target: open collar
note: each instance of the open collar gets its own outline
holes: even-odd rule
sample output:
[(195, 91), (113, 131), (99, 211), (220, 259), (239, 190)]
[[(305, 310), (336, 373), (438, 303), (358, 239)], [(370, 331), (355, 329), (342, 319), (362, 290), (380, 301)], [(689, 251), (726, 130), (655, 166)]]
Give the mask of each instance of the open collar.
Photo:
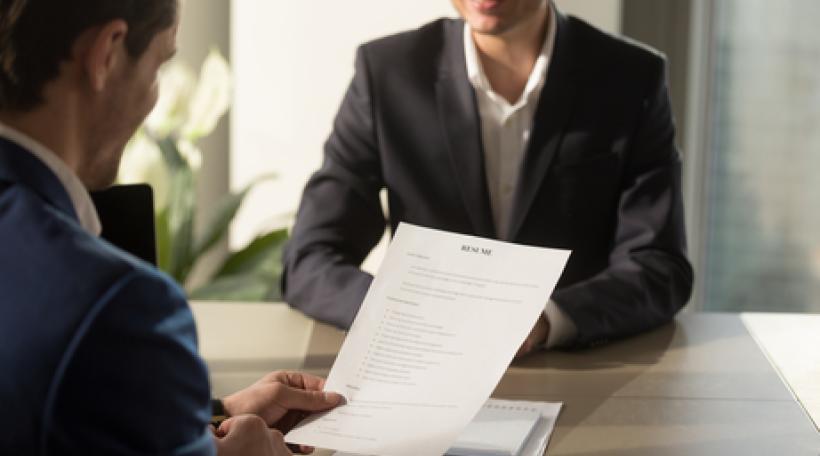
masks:
[[(43, 197), (66, 213), (76, 218), (82, 227), (92, 235), (99, 236), (102, 229), (98, 214), (88, 191), (73, 171), (55, 154), (39, 142), (15, 129), (0, 123), (0, 138), (6, 147), (0, 147), (4, 151), (3, 164), (0, 176), (5, 175), (6, 179), (18, 181), (32, 188)], [(32, 163), (31, 159), (35, 160), (38, 164)]]

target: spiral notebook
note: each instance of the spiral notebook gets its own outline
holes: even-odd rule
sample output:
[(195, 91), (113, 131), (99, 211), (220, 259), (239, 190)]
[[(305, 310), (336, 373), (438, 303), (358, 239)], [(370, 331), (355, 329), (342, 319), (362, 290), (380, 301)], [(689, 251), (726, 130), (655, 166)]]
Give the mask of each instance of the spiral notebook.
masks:
[[(476, 416), (447, 452), (446, 456), (541, 456), (545, 451), (563, 403), (556, 403), (489, 399)], [(349, 454), (337, 452), (333, 456), (354, 456)]]
[(506, 404), (495, 401), (489, 401), (481, 409), (447, 452), (447, 456), (519, 456), (541, 416), (541, 412), (536, 408), (528, 404)]

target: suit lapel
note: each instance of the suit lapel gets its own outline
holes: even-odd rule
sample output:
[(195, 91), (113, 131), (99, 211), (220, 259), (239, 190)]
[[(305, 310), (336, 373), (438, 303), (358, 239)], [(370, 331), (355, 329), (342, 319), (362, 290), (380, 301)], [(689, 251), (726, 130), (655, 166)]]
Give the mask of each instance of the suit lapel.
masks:
[(436, 86), (436, 97), (439, 115), (443, 126), (449, 152), (454, 169), (456, 180), (476, 235), (491, 238), (496, 236), (489, 200), (484, 162), (480, 123), (475, 95), (466, 73), (463, 33), (464, 21), (454, 21), (449, 23), (446, 31), (444, 52)]
[(574, 72), (572, 33), (571, 26), (567, 18), (555, 10), (557, 14), (557, 28), (554, 48), (545, 83), (533, 119), (532, 132), (522, 165), (513, 208), (510, 229), (510, 239), (515, 241), (522, 227), (563, 138), (564, 132), (572, 114), (573, 103), (576, 92), (577, 77)]

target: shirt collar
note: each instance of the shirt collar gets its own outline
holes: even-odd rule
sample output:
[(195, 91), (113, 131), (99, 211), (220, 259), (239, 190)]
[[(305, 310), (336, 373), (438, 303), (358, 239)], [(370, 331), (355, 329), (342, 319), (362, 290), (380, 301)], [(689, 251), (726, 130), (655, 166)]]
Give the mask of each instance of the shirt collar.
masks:
[(37, 141), (21, 132), (0, 122), (0, 137), (15, 143), (39, 159), (58, 179), (69, 196), (81, 226), (88, 232), (94, 236), (99, 236), (102, 230), (98, 214), (87, 190), (78, 177), (59, 157), (46, 147)]
[[(542, 88), (545, 81), (550, 58), (553, 52), (557, 27), (556, 10), (553, 4), (549, 2), (549, 16), (545, 40), (521, 97), (515, 104), (516, 108), (525, 103), (531, 96)], [(495, 95), (486, 76), (475, 45), (469, 25), (465, 20), (464, 31), (464, 39), (467, 75), (474, 88)]]

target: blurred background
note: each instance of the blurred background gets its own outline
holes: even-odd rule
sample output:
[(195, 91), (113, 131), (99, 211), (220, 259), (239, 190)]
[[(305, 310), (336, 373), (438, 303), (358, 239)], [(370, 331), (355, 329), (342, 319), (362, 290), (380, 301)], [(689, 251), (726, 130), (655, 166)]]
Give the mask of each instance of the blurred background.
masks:
[[(669, 81), (685, 170), (684, 178), (690, 257), (696, 269), (696, 291), (689, 306), (690, 310), (818, 312), (820, 307), (820, 245), (820, 183), (813, 178), (820, 169), (820, 30), (815, 23), (820, 14), (820, 1), (805, 0), (557, 0), (557, 6), (563, 13), (576, 15), (609, 32), (641, 41), (666, 53), (670, 64)], [(352, 75), (355, 48), (367, 40), (416, 27), (439, 17), (456, 15), (449, 0), (312, 2), (287, 2), (280, 0), (198, 0), (184, 2), (177, 60), (197, 72), (208, 54), (216, 50), (226, 57), (232, 75), (230, 111), (198, 144), (203, 161), (196, 180), (196, 229), (201, 237), (206, 222), (224, 213), (224, 195), (241, 190), (261, 176), (277, 175), (253, 186), (230, 225), (230, 235), (218, 239), (188, 279), (194, 285), (207, 285), (215, 271), (225, 267), (225, 258), (261, 235), (292, 224), (303, 185), (321, 162), (323, 144), (330, 131), (333, 118)], [(380, 248), (366, 262), (367, 270), (378, 269)]]

